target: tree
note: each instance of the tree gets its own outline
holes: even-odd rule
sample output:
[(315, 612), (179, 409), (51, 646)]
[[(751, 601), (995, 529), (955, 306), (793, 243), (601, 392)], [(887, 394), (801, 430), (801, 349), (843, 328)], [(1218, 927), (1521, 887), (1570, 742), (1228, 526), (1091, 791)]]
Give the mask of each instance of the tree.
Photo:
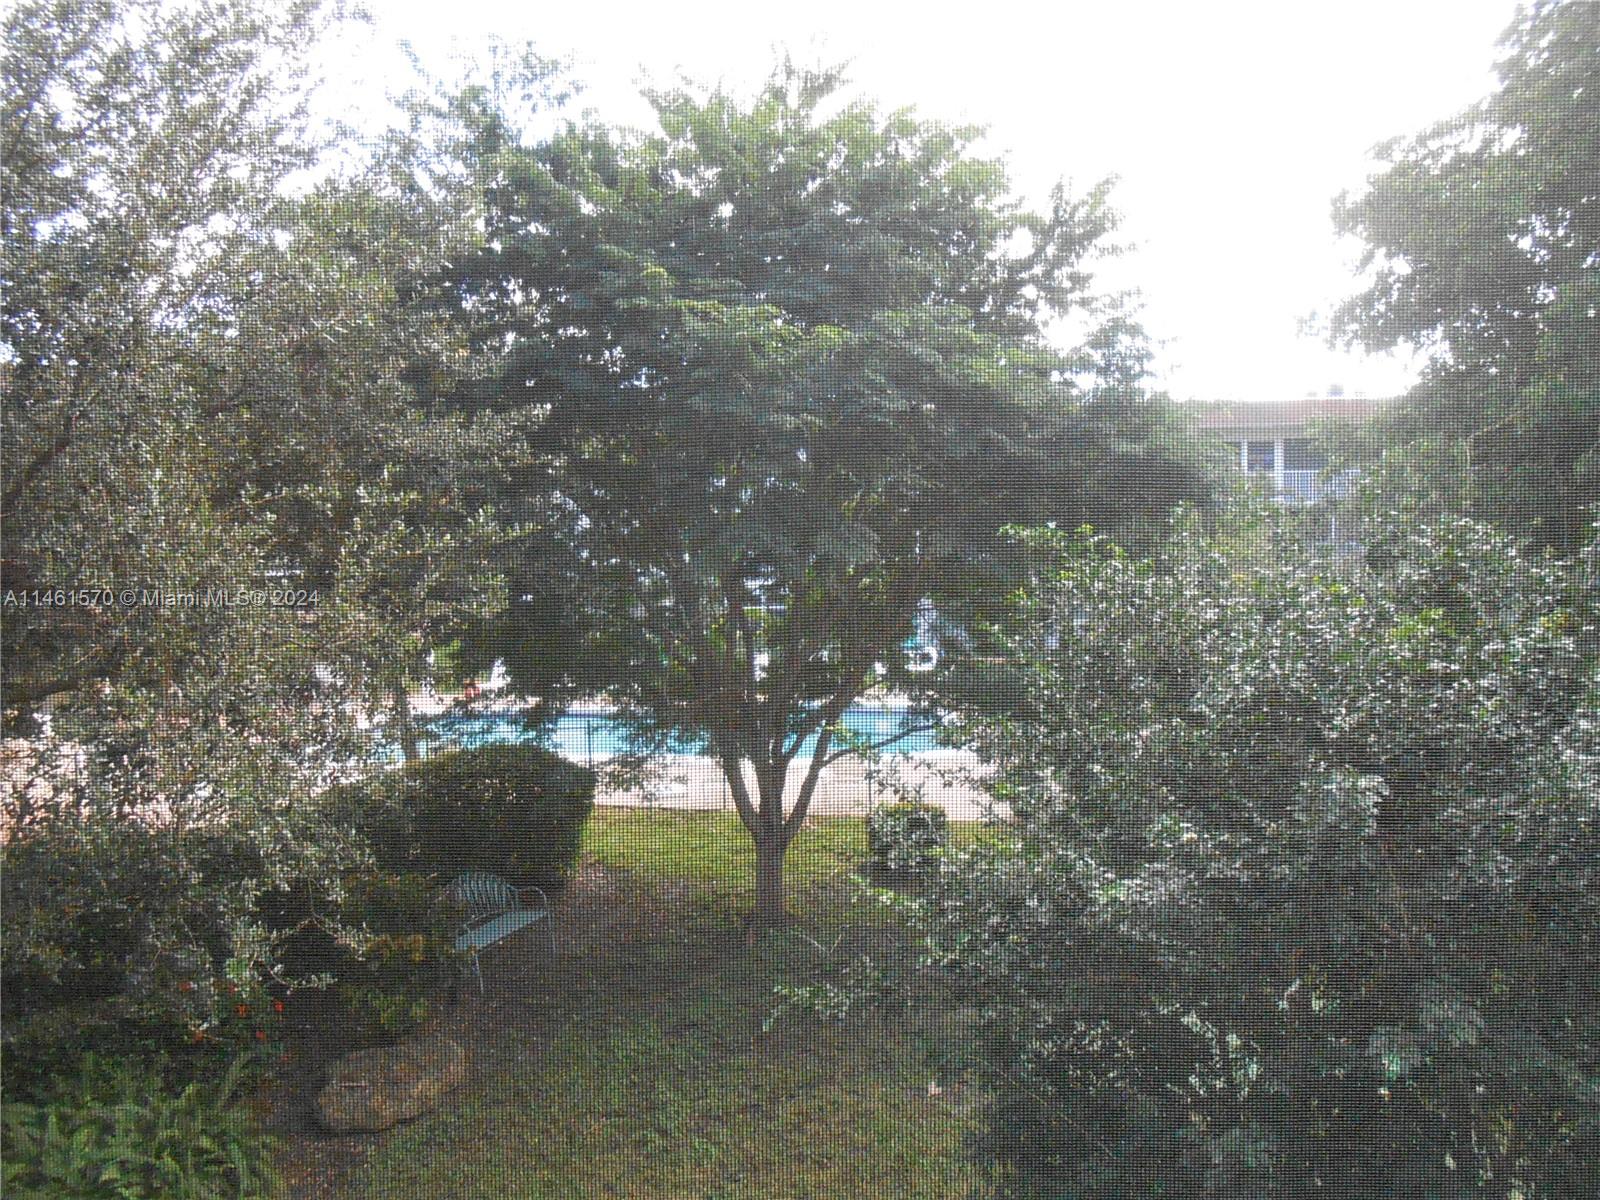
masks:
[[(479, 116), (481, 165), (491, 214), (484, 251), (452, 276), (506, 361), (495, 384), (459, 397), (485, 411), (535, 410), (546, 473), (507, 480), (512, 497), (551, 496), (568, 517), (559, 544), (530, 545), (511, 577), (508, 618), (482, 632), (518, 685), (562, 674), (568, 688), (600, 687), (621, 704), (647, 746), (680, 737), (701, 744), (720, 764), (757, 853), (755, 930), (783, 920), (783, 856), (801, 828), (823, 767), (843, 752), (836, 723), (884, 665), (891, 681), (910, 686), (899, 652), (924, 599), (970, 614), (983, 611), (974, 584), (999, 563), (998, 527), (1013, 520), (1159, 524), (1171, 500), (1202, 493), (1201, 474), (1161, 439), (1163, 409), (1127, 385), (1128, 342), (1109, 333), (1075, 356), (1051, 348), (1045, 326), (1068, 314), (1113, 323), (1121, 316), (1091, 291), (1090, 262), (1113, 224), (1104, 186), (1075, 201), (1058, 188), (1047, 213), (1030, 213), (1009, 197), (1004, 167), (973, 153), (976, 134), (844, 98), (838, 74), (783, 65), (747, 106), (720, 92), (653, 92), (661, 135), (633, 137), (579, 125), (527, 146), (490, 103)], [(1119, 387), (1088, 391), (1072, 381), (1104, 364)], [(804, 766), (793, 804), (785, 810), (785, 785)]]
[(1, 116), (5, 295), (0, 314), (5, 380), (5, 724), (34, 762), (7, 764), (6, 906), (26, 933), (6, 940), (9, 1016), (68, 996), (177, 997), (151, 980), (210, 979), (226, 961), (236, 979), (273, 962), (273, 946), (254, 922), (255, 897), (296, 878), (327, 895), (362, 848), (351, 830), (330, 824), (311, 800), (336, 772), (354, 769), (372, 749), (356, 718), (379, 708), (423, 647), (427, 623), (495, 599), (481, 552), (487, 521), (467, 496), (434, 486), (469, 445), (462, 423), (424, 412), (410, 377), (450, 371), (461, 331), (411, 302), (408, 280), (428, 276), (471, 228), (452, 196), (422, 190), (400, 156), (292, 192), (291, 174), (315, 165), (319, 148), (302, 120), (303, 49), (335, 17), (313, 4), (82, 2), (19, 4), (7, 15)]
[(1514, 543), (1480, 523), (1369, 519), (1364, 563), (1322, 558), (1272, 513), (1217, 537), (1184, 528), (1154, 560), (1126, 554), (1101, 538), (1036, 535), (1041, 575), (1008, 656), (1030, 683), (1008, 713), (975, 713), (971, 729), (1014, 816), (973, 851), (947, 855), (926, 897), (910, 905), (926, 964), (944, 972), (980, 1035), (968, 1050), (995, 1092), (984, 1144), (1016, 1196), (1122, 1197), (1136, 1191), (1178, 1195), (1575, 1197), (1594, 1193), (1600, 1126), (1593, 1066), (1600, 1037), (1596, 928), (1600, 927), (1599, 616), (1592, 574), (1519, 555)]
[(1587, 534), (1591, 505), (1600, 495), (1600, 365), (1594, 350), (1600, 325), (1600, 8), (1583, 0), (1540, 0), (1522, 9), (1503, 39), (1499, 89), (1483, 102), (1413, 138), (1396, 139), (1379, 149), (1386, 166), (1359, 195), (1342, 197), (1334, 207), (1337, 227), (1366, 241), (1372, 286), (1340, 308), (1335, 322), (1343, 337), (1379, 350), (1405, 344), (1428, 353), (1431, 362), (1422, 381), (1376, 432), (1382, 442), (1409, 453), (1426, 488), (1545, 545), (1570, 554)]
[[(396, 563), (423, 542), (376, 551), (384, 533), (467, 524), (443, 482), (467, 455), (461, 428), (419, 412), (414, 377), (450, 371), (459, 331), (423, 314), (406, 290), (471, 234), (457, 199), (421, 188), (410, 176), (423, 150), (402, 145), (356, 177), (329, 179), (296, 197), (284, 190), (291, 172), (310, 169), (318, 152), (294, 97), (305, 76), (294, 54), (326, 24), (316, 4), (292, 5), (269, 17), (244, 2), (201, 11), (144, 3), (19, 7), (7, 28), (5, 270), (7, 586), (14, 592), (161, 581), (292, 581), (330, 594), (337, 570)], [(115, 677), (143, 611), (110, 614), (100, 605), (25, 605), (6, 609), (7, 711), (14, 720), (45, 700)], [(214, 520), (255, 545), (227, 551), (220, 574), (172, 561), (162, 576), (138, 565), (139, 545), (181, 545), (184, 536), (128, 527), (178, 516)], [(358, 527), (373, 543), (355, 555), (346, 541)], [(419, 576), (391, 589), (427, 595)], [(196, 494), (161, 500), (162, 485)]]

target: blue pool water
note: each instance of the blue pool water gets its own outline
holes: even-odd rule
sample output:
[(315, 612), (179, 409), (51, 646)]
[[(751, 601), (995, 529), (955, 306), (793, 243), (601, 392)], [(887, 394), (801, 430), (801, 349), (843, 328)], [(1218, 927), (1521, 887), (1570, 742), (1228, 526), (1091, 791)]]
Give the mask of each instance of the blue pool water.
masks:
[[(542, 742), (565, 757), (579, 762), (620, 753), (630, 749), (625, 726), (610, 713), (602, 710), (572, 710), (562, 716), (551, 729), (536, 733), (524, 728), (518, 715), (444, 716), (427, 723), (427, 733), (445, 743), (466, 748), (509, 742)], [(841, 723), (848, 730), (875, 743), (888, 743), (880, 748), (886, 753), (913, 753), (940, 748), (933, 731), (923, 728), (928, 719), (898, 707), (860, 705), (847, 710)], [(687, 743), (674, 747), (674, 754), (704, 754), (702, 746)], [(802, 746), (799, 757), (811, 756), (816, 743), (815, 735)]]

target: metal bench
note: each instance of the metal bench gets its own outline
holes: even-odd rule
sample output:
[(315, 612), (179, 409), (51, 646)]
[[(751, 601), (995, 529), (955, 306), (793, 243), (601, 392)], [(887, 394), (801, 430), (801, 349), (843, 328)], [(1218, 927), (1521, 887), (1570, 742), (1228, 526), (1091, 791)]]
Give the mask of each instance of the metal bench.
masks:
[(546, 923), (552, 955), (555, 951), (552, 911), (548, 896), (538, 887), (515, 888), (499, 876), (487, 872), (471, 871), (457, 876), (446, 889), (447, 895), (464, 909), (467, 919), (458, 929), (454, 943), (456, 951), (470, 952), (472, 968), (482, 994), (483, 981), (479, 957), (481, 951), (496, 944), (514, 932), (541, 920)]

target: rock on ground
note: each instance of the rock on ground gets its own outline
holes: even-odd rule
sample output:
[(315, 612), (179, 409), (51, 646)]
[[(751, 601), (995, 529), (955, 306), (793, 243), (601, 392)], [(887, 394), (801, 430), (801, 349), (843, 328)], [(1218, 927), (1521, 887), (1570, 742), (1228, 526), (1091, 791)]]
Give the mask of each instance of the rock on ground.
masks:
[(463, 1047), (448, 1039), (436, 1037), (410, 1040), (394, 1046), (353, 1052), (338, 1060), (330, 1070), (328, 1082), (317, 1097), (317, 1114), (323, 1127), (339, 1133), (378, 1131), (427, 1112), (466, 1078), (467, 1060)]

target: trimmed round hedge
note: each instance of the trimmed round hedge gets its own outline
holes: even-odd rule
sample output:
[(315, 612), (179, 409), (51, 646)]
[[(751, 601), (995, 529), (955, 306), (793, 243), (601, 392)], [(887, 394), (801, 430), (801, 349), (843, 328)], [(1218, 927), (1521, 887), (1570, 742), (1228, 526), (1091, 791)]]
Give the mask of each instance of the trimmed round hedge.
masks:
[(578, 861), (584, 824), (594, 809), (595, 773), (539, 747), (507, 744), (444, 753), (340, 791), (339, 801), (355, 805), (355, 819), (384, 870), (430, 875), (443, 882), (468, 869), (493, 872), (517, 887), (538, 886), (548, 891), (564, 887)]

